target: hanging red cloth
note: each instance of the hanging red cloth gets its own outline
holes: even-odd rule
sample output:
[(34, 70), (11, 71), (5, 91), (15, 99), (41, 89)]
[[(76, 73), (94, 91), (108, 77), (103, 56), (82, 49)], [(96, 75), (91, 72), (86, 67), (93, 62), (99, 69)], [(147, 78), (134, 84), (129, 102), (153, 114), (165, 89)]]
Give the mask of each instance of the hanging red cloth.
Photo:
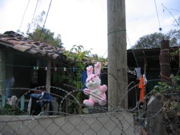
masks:
[(144, 103), (144, 99), (145, 91), (145, 78), (142, 76), (141, 75), (139, 84), (138, 88), (140, 88), (140, 101)]

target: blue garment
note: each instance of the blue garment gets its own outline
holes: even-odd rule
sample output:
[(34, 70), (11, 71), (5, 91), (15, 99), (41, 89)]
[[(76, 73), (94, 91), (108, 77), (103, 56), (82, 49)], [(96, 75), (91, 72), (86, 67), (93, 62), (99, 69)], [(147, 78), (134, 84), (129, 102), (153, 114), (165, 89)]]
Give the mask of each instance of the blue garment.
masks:
[(11, 96), (11, 79), (10, 78), (6, 80), (6, 97), (10, 98)]
[(49, 103), (50, 106), (49, 107), (50, 115), (54, 113), (52, 113), (53, 110), (53, 106), (52, 101), (53, 103), (53, 97), (50, 93), (46, 92), (44, 92), (44, 95), (40, 94), (32, 94), (31, 93), (30, 98), (34, 98), (40, 100), (40, 104), (41, 108), (43, 108), (45, 104)]
[(31, 98), (40, 99), (40, 97), (43, 95), (41, 94), (31, 94), (30, 96)]
[(83, 89), (86, 88), (87, 88), (85, 84), (86, 84), (87, 75), (87, 71), (83, 71), (81, 72), (82, 76), (81, 80), (83, 84)]
[(53, 99), (52, 95), (47, 92), (44, 92), (44, 95), (40, 94), (31, 94), (30, 97), (33, 98), (34, 98), (45, 101), (53, 101)]
[(14, 77), (10, 77), (12, 78), (8, 78), (6, 81), (5, 87), (6, 87), (5, 91), (6, 93), (6, 97), (9, 98), (12, 96), (11, 89), (13, 87), (14, 83), (15, 82)]

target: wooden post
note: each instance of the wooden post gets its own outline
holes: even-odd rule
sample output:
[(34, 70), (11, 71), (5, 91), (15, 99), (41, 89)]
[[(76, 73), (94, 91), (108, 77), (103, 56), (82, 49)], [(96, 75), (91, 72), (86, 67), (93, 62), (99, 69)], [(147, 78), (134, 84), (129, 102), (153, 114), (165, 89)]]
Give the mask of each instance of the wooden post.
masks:
[(50, 59), (47, 63), (47, 67), (46, 76), (46, 91), (50, 93), (51, 79), (51, 63)]
[(161, 81), (164, 82), (169, 82), (170, 80), (170, 66), (169, 51), (169, 40), (162, 40), (161, 43), (160, 59), (160, 69)]
[(5, 64), (5, 54), (1, 48), (0, 50), (0, 95), (5, 96), (6, 93), (5, 88), (5, 75), (6, 71)]
[[(109, 105), (109, 109), (112, 107), (116, 107), (120, 104), (122, 108), (127, 108), (127, 104), (128, 100), (126, 95), (124, 98), (124, 94), (127, 88), (127, 56), (126, 37), (126, 24), (125, 17), (126, 19), (125, 12), (125, 0), (109, 0), (107, 1), (108, 23), (108, 101), (112, 106)], [(121, 101), (122, 99), (123, 97), (123, 101)]]
[[(163, 117), (162, 113), (156, 113), (162, 108), (163, 104), (163, 100), (160, 100), (156, 98), (147, 106), (146, 116), (147, 118), (152, 117), (153, 118), (150, 119), (147, 119), (147, 130), (149, 135), (155, 135), (153, 134), (162, 135), (166, 134), (164, 128), (163, 130), (163, 125), (162, 123)], [(159, 59), (160, 57), (160, 68), (161, 82), (169, 82), (170, 80), (170, 68), (169, 51), (169, 41), (167, 40), (162, 40), (161, 43), (161, 47), (160, 54)], [(152, 116), (155, 116), (153, 117)]]

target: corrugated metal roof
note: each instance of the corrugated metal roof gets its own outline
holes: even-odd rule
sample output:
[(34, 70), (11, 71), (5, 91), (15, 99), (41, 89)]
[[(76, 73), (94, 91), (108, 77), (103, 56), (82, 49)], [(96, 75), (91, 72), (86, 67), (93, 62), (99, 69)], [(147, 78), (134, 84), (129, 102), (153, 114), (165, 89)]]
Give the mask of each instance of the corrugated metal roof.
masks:
[(19, 51), (24, 52), (35, 55), (43, 56), (44, 57), (48, 57), (52, 59), (56, 59), (61, 58), (62, 54), (64, 50), (64, 48), (62, 48), (54, 47), (46, 43), (31, 40), (13, 31), (8, 31), (3, 34), (0, 34), (0, 46), (4, 46), (13, 48), (14, 49)]

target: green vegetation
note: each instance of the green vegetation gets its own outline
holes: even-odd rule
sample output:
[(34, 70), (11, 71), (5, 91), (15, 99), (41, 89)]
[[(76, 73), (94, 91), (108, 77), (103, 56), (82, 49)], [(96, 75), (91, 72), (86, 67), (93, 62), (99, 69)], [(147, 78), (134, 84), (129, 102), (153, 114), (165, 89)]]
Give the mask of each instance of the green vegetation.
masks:
[(2, 108), (0, 108), (0, 115), (26, 115), (27, 113), (22, 111), (18, 108), (13, 108), (11, 105), (7, 104)]
[[(106, 60), (103, 58), (101, 58), (96, 55), (91, 55), (91, 50), (84, 50), (83, 46), (81, 45), (74, 45), (72, 49), (69, 51), (65, 51), (64, 54), (66, 57), (68, 61), (67, 63), (63, 63), (63, 65), (60, 65), (66, 67), (67, 71), (67, 72), (63, 70), (59, 70), (58, 72), (54, 72), (53, 75), (53, 79), (54, 83), (58, 83), (62, 87), (64, 85), (71, 87), (68, 89), (66, 87), (66, 91), (67, 89), (70, 93), (73, 90), (77, 90), (77, 92), (73, 93), (72, 93), (81, 104), (85, 98), (86, 98), (82, 91), (84, 83), (83, 85), (82, 80), (82, 71), (84, 71), (86, 70), (86, 66), (90, 65), (94, 65), (97, 61), (100, 61), (102, 64), (103, 65)], [(75, 103), (70, 102), (72, 103), (68, 103), (68, 108), (71, 113), (75, 113), (71, 109), (76, 107), (78, 106), (73, 104)], [(82, 113), (82, 107), (81, 105), (77, 108), (76, 108), (78, 113)]]
[(169, 95), (171, 92), (171, 94), (179, 92), (178, 93), (180, 92), (180, 77), (179, 75), (175, 76), (172, 74), (171, 74), (170, 78), (170, 82), (158, 82), (158, 85), (155, 85), (153, 89), (152, 88), (152, 93), (158, 93), (162, 95), (165, 94), (166, 96), (169, 92)]
[(61, 40), (61, 36), (60, 34), (56, 36), (58, 37), (54, 37), (54, 33), (52, 32), (48, 29), (43, 28), (39, 27), (37, 27), (34, 31), (33, 33), (29, 33), (28, 35), (28, 39), (29, 38), (36, 41), (44, 42), (48, 44), (53, 46), (62, 48), (63, 47), (62, 44)]

